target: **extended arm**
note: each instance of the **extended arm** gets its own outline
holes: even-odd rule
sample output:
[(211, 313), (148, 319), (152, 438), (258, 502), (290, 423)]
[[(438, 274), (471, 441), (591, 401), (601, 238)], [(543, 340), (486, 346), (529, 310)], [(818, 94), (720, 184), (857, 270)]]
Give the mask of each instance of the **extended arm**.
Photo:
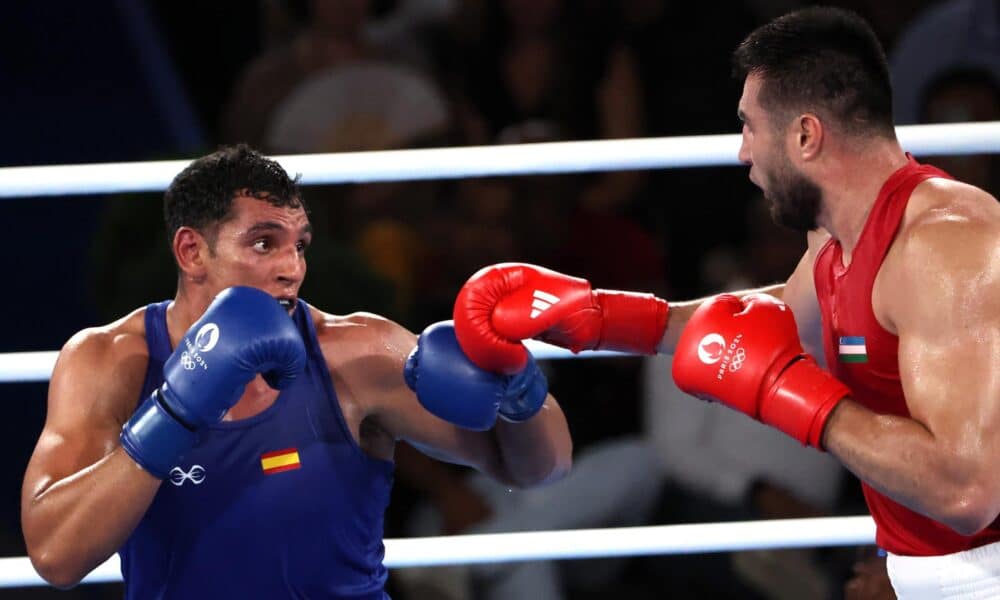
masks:
[[(496, 418), (503, 399), (493, 395), (507, 391), (505, 379), (495, 374), (483, 372), (460, 355), (452, 333), (451, 343), (438, 339), (443, 330), (430, 328), (424, 334), (432, 337), (422, 341), (419, 355), (405, 368), (408, 351), (416, 345), (416, 336), (396, 324), (383, 320), (372, 320), (370, 324), (393, 350), (376, 361), (372, 361), (368, 373), (378, 381), (377, 393), (372, 395), (373, 413), (380, 427), (395, 437), (406, 440), (428, 455), (449, 462), (471, 466), (508, 485), (526, 487), (558, 479), (568, 471), (572, 460), (572, 445), (564, 415), (553, 397), (542, 390), (529, 372), (522, 380), (513, 380), (508, 385), (532, 388), (542, 402), (540, 406), (509, 405), (509, 417)], [(424, 403), (420, 403), (403, 378), (404, 368)], [(449, 420), (433, 415), (425, 406), (429, 406)], [(454, 422), (465, 423), (466, 427), (456, 426)], [(519, 408), (528, 411), (518, 415)]]
[[(816, 256), (829, 239), (829, 234), (822, 229), (807, 233), (808, 247), (794, 271), (785, 283), (766, 286), (754, 289), (728, 292), (739, 297), (757, 293), (767, 294), (781, 300), (790, 307), (795, 316), (801, 342), (805, 350), (822, 363), (821, 319), (814, 286), (813, 269)], [(684, 327), (692, 315), (710, 297), (696, 300), (670, 303), (670, 317), (667, 328), (657, 348), (660, 354), (673, 354)]]

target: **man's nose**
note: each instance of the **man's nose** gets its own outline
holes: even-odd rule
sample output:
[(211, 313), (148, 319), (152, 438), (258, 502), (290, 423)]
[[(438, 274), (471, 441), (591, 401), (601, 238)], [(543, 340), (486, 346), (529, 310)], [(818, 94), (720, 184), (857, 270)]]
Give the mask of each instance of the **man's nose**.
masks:
[(282, 252), (278, 269), (277, 278), (283, 283), (300, 283), (304, 277), (305, 271), (305, 260), (298, 248), (294, 246), (290, 249)]
[(741, 138), (741, 143), (738, 154), (738, 160), (745, 165), (752, 165), (752, 154), (751, 154), (746, 134), (744, 133)]

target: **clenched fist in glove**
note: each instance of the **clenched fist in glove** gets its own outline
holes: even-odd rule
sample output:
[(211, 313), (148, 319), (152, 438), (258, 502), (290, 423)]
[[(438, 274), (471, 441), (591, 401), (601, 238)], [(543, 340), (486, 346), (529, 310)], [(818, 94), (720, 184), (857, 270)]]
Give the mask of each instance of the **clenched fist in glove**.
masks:
[(605, 290), (592, 290), (589, 282), (537, 266), (519, 263), (503, 263), (484, 268), (471, 277), (457, 296), (453, 316), (458, 340), (465, 353), (474, 363), (489, 371), (510, 374), (521, 372), (527, 361), (527, 352), (520, 340), (534, 338), (578, 352), (585, 349), (602, 349), (653, 355), (667, 325), (668, 303), (650, 294)]
[(731, 295), (720, 295), (703, 303), (686, 324), (676, 348), (672, 374), (681, 390), (706, 400), (719, 401), (785, 433), (805, 444), (821, 449), (821, 439), (826, 421), (836, 404), (850, 393), (848, 388), (816, 364), (815, 360), (803, 352), (792, 311), (781, 301), (764, 294), (752, 294), (741, 299)]

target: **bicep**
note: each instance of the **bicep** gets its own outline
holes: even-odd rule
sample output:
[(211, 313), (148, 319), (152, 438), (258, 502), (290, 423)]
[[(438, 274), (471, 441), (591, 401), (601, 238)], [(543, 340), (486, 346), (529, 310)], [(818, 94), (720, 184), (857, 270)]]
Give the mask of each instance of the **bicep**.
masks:
[[(912, 299), (905, 318), (895, 320), (899, 334), (899, 361), (900, 375), (908, 407), (912, 416), (923, 423), (936, 436), (959, 443), (985, 443), (998, 437), (986, 433), (1000, 427), (1000, 373), (995, 366), (1000, 363), (1000, 285), (993, 284), (988, 291), (971, 292), (972, 296), (955, 293), (936, 294), (926, 287), (904, 295)], [(990, 445), (1000, 452), (1000, 439)]]
[(378, 355), (368, 357), (363, 372), (367, 381), (363, 387), (369, 391), (365, 394), (366, 415), (372, 417), (379, 427), (396, 440), (404, 440), (429, 456), (446, 462), (472, 467), (493, 476), (502, 476), (500, 454), (492, 431), (480, 432), (458, 427), (428, 412), (417, 399), (415, 394), (405, 383), (403, 373), (407, 355), (416, 344), (417, 336), (397, 324), (383, 320), (370, 322), (377, 336), (384, 342)]
[[(39, 494), (54, 483), (89, 467), (114, 450), (119, 444), (119, 434), (122, 426), (135, 406), (141, 385), (131, 368), (136, 359), (103, 361), (97, 349), (85, 346), (81, 348), (68, 347), (62, 351), (50, 380), (46, 420), (25, 474), (23, 493), (29, 497)], [(145, 358), (139, 358), (143, 368), (137, 372), (144, 373)]]
[(790, 307), (795, 318), (801, 343), (806, 351), (822, 363), (824, 359), (822, 337), (822, 322), (820, 310), (816, 294), (813, 271), (815, 254), (812, 240), (810, 240), (810, 249), (806, 251), (794, 271), (787, 280), (781, 295), (782, 300)]
[(501, 466), (496, 441), (490, 431), (482, 432), (461, 428), (435, 416), (422, 407), (412, 391), (403, 383), (400, 375), (400, 383), (395, 393), (384, 395), (378, 420), (379, 424), (397, 439), (405, 440), (425, 454), (442, 461), (474, 468), (490, 475), (500, 476)]
[(990, 463), (1000, 448), (1000, 438), (992, 433), (1000, 426), (1000, 372), (995, 368), (1000, 361), (1000, 262), (995, 259), (1000, 253), (996, 229), (978, 226), (974, 221), (957, 228), (951, 223), (932, 224), (911, 237), (883, 269), (888, 271), (886, 290), (888, 314), (898, 333), (900, 375), (908, 408), (915, 419), (921, 422), (939, 439), (958, 448), (971, 449)]

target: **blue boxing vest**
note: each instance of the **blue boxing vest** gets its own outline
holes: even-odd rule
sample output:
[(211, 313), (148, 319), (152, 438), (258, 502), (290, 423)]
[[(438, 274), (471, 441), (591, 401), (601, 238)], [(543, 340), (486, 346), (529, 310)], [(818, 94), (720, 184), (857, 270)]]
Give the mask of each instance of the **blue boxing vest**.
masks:
[[(392, 485), (393, 463), (366, 456), (347, 429), (316, 335), (308, 305), (300, 300), (293, 317), (306, 345), (308, 358), (304, 372), (262, 413), (246, 419), (222, 422), (199, 433), (197, 444), (169, 474), (143, 518), (119, 552), (127, 599), (312, 598), (383, 600), (387, 572), (383, 564), (383, 518)], [(167, 301), (148, 305), (145, 315), (146, 337), (150, 355), (141, 401), (163, 383), (162, 368), (171, 351), (166, 322)]]

